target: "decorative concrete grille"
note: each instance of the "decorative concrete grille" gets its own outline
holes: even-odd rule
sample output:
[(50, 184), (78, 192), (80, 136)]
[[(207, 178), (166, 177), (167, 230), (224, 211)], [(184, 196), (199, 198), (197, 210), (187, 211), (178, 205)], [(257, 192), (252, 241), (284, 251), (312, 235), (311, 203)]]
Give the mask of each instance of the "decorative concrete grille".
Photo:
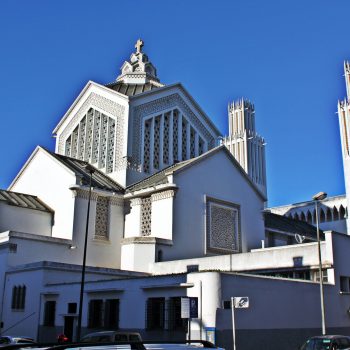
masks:
[(191, 126), (190, 131), (190, 158), (194, 158), (195, 156), (195, 131)]
[(176, 110), (174, 110), (173, 115), (173, 159), (175, 160), (179, 160), (178, 153), (178, 111)]
[(74, 130), (72, 134), (72, 150), (71, 157), (75, 158), (77, 156), (78, 140), (78, 125)]
[(160, 116), (156, 116), (154, 120), (154, 146), (153, 161), (153, 165), (155, 169), (159, 169), (159, 163), (160, 143)]
[(187, 123), (184, 118), (183, 116), (182, 119), (182, 160), (186, 160), (187, 158)]
[(170, 128), (169, 130), (170, 118), (170, 113), (166, 113), (164, 116), (164, 120), (163, 145), (163, 163), (168, 164), (169, 162), (169, 136)]
[(92, 140), (93, 134), (93, 121), (94, 113), (93, 109), (90, 109), (87, 114), (87, 121), (86, 138), (85, 155), (84, 160), (88, 161), (91, 157)]
[(151, 129), (151, 120), (149, 119), (150, 120), (146, 120), (144, 125), (144, 153), (143, 168), (144, 172), (149, 173), (150, 171), (150, 147), (151, 141), (150, 143)]
[(102, 121), (101, 134), (100, 147), (100, 151), (99, 168), (104, 168), (106, 165), (106, 157), (107, 149), (106, 151), (107, 142), (108, 122), (108, 118), (103, 113), (102, 116)]
[(66, 156), (70, 156), (71, 152), (71, 137), (70, 135), (66, 141), (65, 148), (65, 154)]
[(96, 163), (98, 161), (99, 147), (100, 132), (101, 118), (100, 112), (96, 111), (95, 112), (95, 122), (94, 131), (92, 151), (92, 163)]
[(198, 155), (199, 155), (203, 154), (204, 150), (204, 142), (199, 136), (198, 147)]
[(211, 199), (207, 199), (207, 249), (212, 251), (223, 252), (240, 252), (240, 207), (232, 203)]
[(109, 203), (108, 198), (98, 196), (96, 203), (96, 212), (95, 233), (95, 238), (102, 239), (108, 239), (108, 225)]
[(98, 168), (106, 168), (106, 173), (112, 173), (117, 161), (115, 156), (116, 152), (116, 132), (117, 124), (116, 120), (90, 108), (85, 116), (81, 120), (79, 124), (65, 142), (65, 155), (82, 160), (90, 162), (94, 164), (98, 162)]
[(86, 117), (84, 117), (81, 121), (79, 125), (79, 134), (78, 153), (78, 159), (80, 159), (82, 160), (84, 156), (85, 139), (86, 127)]
[[(212, 130), (203, 124), (179, 95), (175, 93), (175, 94), (166, 96), (157, 100), (154, 100), (136, 107), (133, 109), (133, 138), (132, 158), (131, 160), (135, 167), (142, 164), (143, 159), (144, 143), (142, 138), (144, 137), (144, 120), (152, 115), (159, 115), (165, 111), (169, 111), (169, 109), (173, 109), (174, 112), (181, 109), (181, 113), (185, 116), (186, 120), (196, 131), (202, 135), (202, 139), (205, 140), (205, 149), (210, 149), (216, 146), (216, 138)], [(181, 154), (181, 148), (180, 150), (180, 154), (177, 153), (176, 148), (176, 144), (173, 144), (174, 158), (176, 160), (180, 160)], [(181, 139), (180, 141), (179, 148), (181, 147)], [(174, 138), (175, 140), (175, 135), (173, 131)], [(181, 138), (181, 133), (178, 137)], [(187, 149), (186, 151), (186, 157), (187, 155)]]
[(141, 232), (142, 236), (147, 236), (151, 235), (151, 224), (152, 206), (151, 197), (146, 197), (141, 199)]
[(177, 161), (195, 157), (198, 151), (200, 155), (203, 153), (205, 144), (203, 139), (198, 136), (198, 132), (195, 128), (185, 116), (180, 114), (178, 108), (173, 110), (144, 120), (143, 125), (143, 171), (147, 173), (160, 169), (164, 165), (169, 164), (171, 160)]
[(108, 140), (107, 161), (106, 172), (110, 174), (113, 170), (114, 151), (115, 149), (115, 128), (116, 124), (114, 119), (110, 118), (109, 119), (109, 125)]

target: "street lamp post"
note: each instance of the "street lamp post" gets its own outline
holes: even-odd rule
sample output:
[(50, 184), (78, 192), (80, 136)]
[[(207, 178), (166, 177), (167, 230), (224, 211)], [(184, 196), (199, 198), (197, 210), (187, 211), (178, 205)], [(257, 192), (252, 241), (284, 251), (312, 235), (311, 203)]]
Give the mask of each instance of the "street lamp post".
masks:
[(319, 274), (320, 296), (321, 311), (322, 325), (322, 334), (324, 335), (326, 334), (325, 315), (324, 295), (323, 284), (322, 258), (321, 255), (320, 233), (319, 225), (318, 210), (318, 201), (325, 199), (328, 195), (324, 192), (320, 192), (318, 193), (312, 197), (315, 202), (316, 222), (317, 235), (318, 249), (319, 270)]
[(92, 176), (95, 170), (92, 166), (88, 165), (87, 164), (85, 168), (89, 173), (90, 174), (89, 181), (89, 190), (88, 201), (87, 214), (86, 223), (85, 236), (84, 247), (83, 260), (81, 278), (80, 290), (79, 305), (78, 321), (77, 332), (77, 340), (79, 343), (81, 336), (81, 331), (82, 313), (83, 305), (84, 289), (85, 281), (86, 259), (87, 251), (88, 231), (89, 225), (90, 203), (91, 199), (92, 181)]

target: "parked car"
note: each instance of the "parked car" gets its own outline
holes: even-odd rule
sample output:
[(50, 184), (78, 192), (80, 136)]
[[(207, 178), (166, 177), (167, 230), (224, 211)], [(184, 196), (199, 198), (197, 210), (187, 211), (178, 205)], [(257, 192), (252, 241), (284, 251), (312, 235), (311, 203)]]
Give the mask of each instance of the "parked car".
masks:
[(341, 335), (326, 335), (324, 336), (316, 336), (309, 339), (298, 349), (302, 350), (339, 350), (350, 349), (350, 337)]
[(31, 344), (35, 343), (34, 339), (30, 338), (31, 337), (19, 336), (0, 336), (0, 347), (3, 347), (12, 344)]
[(98, 331), (100, 332), (96, 332), (90, 333), (84, 336), (81, 340), (81, 342), (87, 343), (91, 343), (98, 342), (98, 343), (105, 342), (138, 342), (142, 341), (140, 333), (134, 332), (112, 331)]

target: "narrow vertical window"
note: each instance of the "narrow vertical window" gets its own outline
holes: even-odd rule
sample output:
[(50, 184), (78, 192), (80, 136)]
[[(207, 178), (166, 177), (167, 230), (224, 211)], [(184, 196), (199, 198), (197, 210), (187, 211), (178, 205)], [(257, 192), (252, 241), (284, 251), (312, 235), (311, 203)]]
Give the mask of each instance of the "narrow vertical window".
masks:
[(164, 120), (163, 139), (163, 163), (168, 164), (169, 162), (169, 129), (170, 117), (169, 113), (166, 113), (164, 116)]
[(182, 121), (182, 160), (186, 160), (187, 158), (187, 123), (183, 116)]
[(92, 155), (92, 163), (96, 163), (98, 160), (99, 152), (100, 136), (101, 116), (100, 112), (96, 111), (95, 112), (95, 117), (93, 135)]
[(44, 326), (51, 327), (55, 326), (55, 319), (56, 305), (56, 301), (47, 301), (45, 302), (44, 311)]
[(88, 328), (95, 328), (102, 327), (103, 325), (103, 300), (99, 299), (93, 299), (95, 300), (90, 300), (89, 305)]
[(146, 309), (146, 325), (147, 329), (164, 329), (164, 320), (165, 302), (165, 298), (150, 298), (147, 300)]
[(156, 116), (154, 120), (154, 139), (153, 158), (153, 165), (155, 169), (159, 169), (159, 164), (160, 158), (159, 160), (160, 148), (160, 116)]
[(149, 173), (150, 171), (150, 148), (151, 128), (151, 120), (149, 119), (150, 120), (146, 120), (144, 124), (144, 138), (143, 142), (144, 148), (144, 153), (143, 168), (144, 172)]
[(178, 161), (179, 160), (178, 151), (178, 111), (176, 110), (174, 110), (173, 115), (173, 157), (174, 161)]

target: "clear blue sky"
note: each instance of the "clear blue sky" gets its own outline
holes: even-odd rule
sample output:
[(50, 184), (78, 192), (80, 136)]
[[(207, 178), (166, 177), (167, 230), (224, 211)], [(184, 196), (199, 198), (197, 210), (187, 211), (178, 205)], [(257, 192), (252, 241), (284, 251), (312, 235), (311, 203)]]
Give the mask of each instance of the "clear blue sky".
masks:
[(140, 37), (145, 41), (144, 49), (157, 69), (161, 81), (166, 84), (181, 82), (216, 124), (223, 134), (227, 134), (227, 103), (243, 96), (255, 103), (257, 130), (267, 141), (267, 168), (269, 205), (279, 205), (306, 200), (319, 191), (326, 191), (330, 195), (344, 194), (344, 185), (336, 101), (345, 97), (345, 84), (343, 76), (343, 61), (350, 58), (349, 24), (350, 0), (265, 0), (176, 0), (135, 0), (131, 1), (101, 0), (1, 0), (0, 5), (0, 98), (1, 102), (0, 173), (0, 188), (6, 188), (37, 144), (54, 150), (53, 129), (89, 79), (103, 84), (113, 81), (119, 73), (119, 69), (134, 49), (134, 43)]

